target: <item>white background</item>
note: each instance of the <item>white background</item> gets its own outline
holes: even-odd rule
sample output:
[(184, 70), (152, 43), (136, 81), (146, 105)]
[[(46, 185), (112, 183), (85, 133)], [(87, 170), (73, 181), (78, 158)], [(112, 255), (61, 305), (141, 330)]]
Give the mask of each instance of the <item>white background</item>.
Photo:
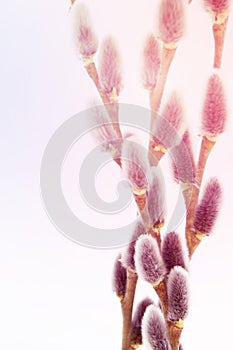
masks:
[[(69, 1), (61, 0), (44, 1), (12, 0), (1, 4), (1, 103), (1, 187), (0, 300), (0, 347), (5, 350), (21, 349), (26, 350), (109, 349), (116, 350), (120, 348), (121, 336), (121, 315), (118, 301), (112, 293), (111, 287), (112, 265), (118, 250), (105, 251), (88, 249), (70, 241), (57, 231), (44, 211), (40, 194), (39, 182), (40, 162), (48, 140), (59, 126), (71, 116), (87, 108), (90, 100), (96, 96), (95, 90), (73, 48), (70, 26)], [(233, 243), (232, 226), (233, 171), (232, 160), (232, 107), (233, 75), (232, 68), (233, 50), (232, 46), (233, 30), (231, 15), (228, 29), (221, 73), (228, 95), (229, 119), (226, 133), (220, 138), (209, 161), (205, 179), (217, 175), (223, 186), (224, 197), (218, 222), (212, 236), (204, 242), (195, 254), (191, 267), (191, 309), (183, 334), (184, 349), (194, 350), (223, 348), (231, 344), (232, 320), (232, 247)], [(87, 0), (100, 40), (106, 35), (113, 34), (119, 42), (124, 70), (124, 89), (120, 101), (148, 107), (147, 95), (140, 85), (140, 55), (145, 35), (155, 28), (156, 1), (125, 1)], [(210, 18), (204, 13), (199, 0), (194, 0), (188, 11), (186, 36), (180, 45), (170, 72), (164, 98), (175, 88), (183, 97), (188, 123), (191, 129), (197, 153), (201, 106), (207, 78), (212, 72), (213, 43)], [(119, 176), (117, 168), (113, 166), (107, 170), (112, 172), (108, 179), (99, 179), (100, 183), (105, 183), (113, 197), (116, 192), (110, 190)], [(81, 204), (78, 191), (71, 199), (73, 206)], [(139, 292), (152, 295), (149, 286), (140, 285)], [(90, 219), (89, 210), (81, 203), (83, 218)], [(101, 227), (102, 218), (93, 213), (94, 223)], [(81, 147), (77, 159), (77, 165), (84, 154), (85, 148)], [(70, 168), (71, 188), (74, 175)], [(135, 213), (132, 209), (130, 219), (134, 220)], [(114, 224), (119, 223), (119, 218), (113, 218)]]

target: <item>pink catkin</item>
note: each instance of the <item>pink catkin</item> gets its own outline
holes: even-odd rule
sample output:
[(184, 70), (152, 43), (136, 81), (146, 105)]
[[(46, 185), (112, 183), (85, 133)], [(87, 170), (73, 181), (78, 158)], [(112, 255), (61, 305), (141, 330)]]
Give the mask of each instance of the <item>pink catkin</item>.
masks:
[(96, 52), (98, 48), (98, 40), (95, 32), (92, 26), (92, 23), (90, 17), (89, 12), (86, 6), (82, 3), (77, 2), (77, 4), (75, 3), (72, 8), (74, 12), (74, 24), (73, 33), (75, 42), (81, 55), (85, 57), (89, 57), (96, 53)]
[(184, 134), (180, 144), (171, 149), (171, 154), (173, 162), (173, 169), (175, 180), (178, 182), (191, 184), (195, 183), (195, 180), (196, 172), (194, 159), (191, 145), (189, 133), (187, 130)]
[(159, 12), (159, 36), (162, 41), (166, 44), (175, 44), (182, 38), (184, 31), (185, 25), (184, 21), (185, 15), (185, 5), (184, 0), (161, 0)]
[(162, 258), (159, 249), (156, 239), (150, 235), (146, 234), (141, 236), (137, 241), (135, 248), (135, 260), (136, 270), (139, 276), (139, 277), (152, 284), (158, 283), (162, 279), (166, 272)]
[(165, 206), (165, 192), (164, 185), (156, 172), (155, 173), (154, 171), (152, 180), (149, 187), (148, 198), (148, 210), (152, 226), (156, 226), (163, 223), (165, 219), (165, 215), (166, 211)]
[(207, 11), (210, 11), (216, 13), (220, 13), (224, 12), (228, 10), (230, 6), (230, 0), (204, 0), (204, 5)]
[(176, 129), (178, 129), (180, 126), (183, 119), (183, 109), (179, 98), (175, 92), (170, 96), (170, 98), (165, 107), (162, 114), (165, 119), (168, 120), (171, 125)]
[(221, 81), (218, 75), (214, 73), (210, 78), (208, 82), (206, 95), (205, 97), (203, 109), (202, 114), (202, 131), (212, 135), (216, 135), (220, 134), (224, 131), (227, 114), (226, 102), (225, 98), (224, 89)]
[(147, 157), (147, 153), (141, 145), (131, 139), (126, 139), (128, 140), (124, 140), (122, 150), (123, 164), (123, 168), (125, 172), (127, 177), (131, 182), (133, 188), (141, 190), (142, 189), (144, 190), (148, 188), (148, 181), (147, 177), (149, 172), (149, 166)]
[(195, 230), (200, 232), (203, 234), (209, 235), (211, 232), (215, 223), (219, 210), (220, 203), (221, 201), (221, 197), (222, 193), (220, 185), (217, 179), (212, 178), (207, 185), (204, 191), (204, 195), (200, 203), (197, 208), (194, 221), (194, 226)]
[(122, 88), (122, 77), (120, 57), (118, 51), (117, 46), (113, 38), (109, 37), (103, 41), (101, 46), (100, 61), (99, 67), (100, 75), (100, 81), (102, 90), (109, 95), (112, 91), (114, 87), (118, 96)]
[(125, 268), (122, 264), (120, 260), (121, 260), (121, 256), (119, 255), (116, 260), (114, 265), (113, 278), (113, 291), (120, 297), (125, 297), (127, 278), (127, 272)]
[(112, 146), (117, 149), (118, 147), (118, 137), (108, 116), (106, 110), (102, 108), (104, 107), (99, 106), (93, 108), (94, 117), (96, 121), (96, 122), (99, 126), (95, 129), (94, 130), (94, 135), (98, 142), (101, 144), (104, 151), (110, 151), (112, 150)]
[(168, 295), (168, 318), (172, 321), (177, 321), (181, 319), (184, 320), (187, 316), (189, 309), (189, 293), (188, 278), (188, 274), (181, 266), (175, 266), (171, 271), (168, 277), (167, 285)]
[(153, 302), (151, 299), (147, 298), (145, 298), (138, 304), (135, 312), (133, 318), (132, 323), (131, 332), (130, 336), (131, 344), (136, 346), (141, 345), (142, 345), (142, 329), (141, 331), (142, 320), (147, 307), (153, 304)]
[(170, 347), (168, 339), (165, 321), (162, 313), (160, 309), (153, 305), (149, 305), (151, 306), (148, 306), (145, 312), (142, 323), (142, 330), (143, 344), (145, 344), (146, 348), (152, 350), (170, 350)]
[(178, 132), (182, 123), (183, 117), (183, 109), (179, 98), (176, 93), (173, 93), (167, 103), (162, 113), (162, 116), (158, 118), (158, 119), (154, 125), (152, 132), (155, 144), (162, 144), (165, 148), (169, 148), (177, 144), (180, 138)]
[(122, 263), (125, 268), (129, 268), (133, 270), (135, 270), (135, 263), (134, 259), (135, 249), (135, 245), (138, 238), (142, 235), (146, 233), (146, 229), (144, 225), (140, 219), (136, 224), (135, 228), (131, 241), (122, 256)]
[(143, 55), (143, 71), (142, 78), (143, 86), (148, 89), (153, 89), (156, 85), (160, 64), (161, 55), (159, 43), (156, 39), (154, 35), (155, 34), (149, 34), (147, 38), (145, 44)]
[(188, 266), (187, 267), (188, 263), (187, 250), (185, 250), (180, 237), (179, 236), (176, 232), (169, 232), (171, 233), (167, 233), (163, 241), (162, 248), (162, 255), (164, 263), (167, 269), (167, 271), (169, 271), (176, 266), (180, 266), (187, 270)]

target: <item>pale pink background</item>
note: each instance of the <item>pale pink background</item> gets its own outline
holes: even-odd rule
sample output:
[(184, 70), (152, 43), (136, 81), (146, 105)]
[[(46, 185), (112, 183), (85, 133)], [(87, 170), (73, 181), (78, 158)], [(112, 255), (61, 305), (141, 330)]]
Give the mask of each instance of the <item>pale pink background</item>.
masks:
[[(111, 290), (112, 263), (119, 250), (101, 251), (81, 247), (62, 236), (50, 222), (43, 208), (40, 195), (39, 182), (40, 163), (45, 146), (55, 130), (72, 115), (87, 108), (89, 101), (96, 97), (95, 91), (73, 49), (70, 28), (69, 1), (13, 0), (1, 4), (1, 76), (2, 122), (1, 151), (2, 157), (1, 186), (0, 301), (0, 347), (5, 350), (32, 350), (120, 349), (121, 321), (120, 307)], [(209, 161), (205, 179), (213, 175), (218, 176), (224, 188), (224, 200), (214, 235), (203, 243), (194, 257), (191, 268), (191, 309), (183, 335), (184, 349), (222, 349), (232, 343), (232, 279), (233, 245), (232, 220), (233, 177), (232, 154), (233, 145), (232, 134), (233, 73), (232, 69), (233, 49), (233, 26), (231, 15), (228, 29), (221, 73), (228, 94), (229, 116), (227, 131), (219, 140)], [(125, 87), (120, 101), (148, 107), (147, 93), (140, 86), (140, 53), (145, 35), (155, 27), (156, 1), (122, 0), (115, 1), (97, 0), (87, 0), (100, 38), (112, 33), (119, 42), (125, 74)], [(193, 0), (193, 4), (189, 7), (186, 37), (180, 45), (169, 75), (165, 97), (175, 88), (183, 97), (188, 123), (192, 128), (194, 144), (198, 147), (201, 104), (207, 78), (212, 72), (213, 41), (210, 29), (210, 19), (202, 10), (201, 1)], [(76, 164), (68, 161), (64, 171), (64, 190), (71, 206), (79, 213), (81, 218), (101, 227), (104, 220), (107, 228), (111, 221), (91, 212), (80, 199), (78, 192), (70, 191), (77, 187), (75, 176), (87, 149), (94, 144), (88, 137), (74, 151)], [(111, 166), (97, 178), (98, 189), (107, 201), (115, 197), (114, 183), (121, 177), (115, 166)], [(135, 210), (132, 206), (118, 217), (111, 219), (113, 225), (134, 220)], [(139, 290), (151, 295), (151, 289), (141, 283)]]

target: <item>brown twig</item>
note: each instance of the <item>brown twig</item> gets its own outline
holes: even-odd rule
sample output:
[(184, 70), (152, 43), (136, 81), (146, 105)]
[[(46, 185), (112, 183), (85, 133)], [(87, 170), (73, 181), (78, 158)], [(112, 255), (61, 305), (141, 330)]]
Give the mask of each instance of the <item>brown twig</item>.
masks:
[(169, 321), (167, 321), (168, 333), (170, 341), (170, 343), (172, 350), (178, 350), (179, 348), (180, 339), (183, 329), (183, 327), (180, 327), (176, 325), (176, 323)]
[(168, 308), (168, 300), (167, 291), (166, 282), (164, 278), (159, 284), (153, 286), (153, 287), (159, 298), (161, 305), (163, 313), (165, 318), (167, 318)]
[(214, 37), (215, 45), (214, 64), (213, 63), (214, 68), (220, 68), (221, 66), (223, 51), (225, 39), (226, 31), (228, 20), (228, 16), (227, 16), (222, 23), (214, 23), (212, 28)]
[(127, 272), (127, 280), (126, 293), (124, 298), (121, 302), (123, 320), (122, 339), (122, 350), (127, 350), (131, 349), (130, 336), (131, 330), (132, 314), (134, 298), (138, 277), (135, 271), (128, 269)]
[(156, 240), (158, 244), (159, 249), (161, 249), (161, 233), (160, 235), (161, 228), (159, 227), (155, 228), (157, 227), (150, 227), (148, 231), (148, 235), (149, 234), (156, 239)]

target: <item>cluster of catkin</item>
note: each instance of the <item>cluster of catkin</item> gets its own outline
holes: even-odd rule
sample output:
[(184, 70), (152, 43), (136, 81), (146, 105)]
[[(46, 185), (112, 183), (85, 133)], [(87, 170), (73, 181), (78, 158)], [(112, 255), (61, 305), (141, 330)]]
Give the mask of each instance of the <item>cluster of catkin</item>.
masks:
[[(142, 79), (143, 85), (148, 91), (151, 113), (151, 131), (149, 139), (148, 154), (142, 151), (142, 147), (128, 136), (123, 136), (119, 120), (119, 96), (123, 85), (120, 58), (115, 41), (110, 36), (102, 41), (100, 48), (86, 5), (73, 1), (72, 9), (74, 16), (74, 31), (75, 41), (86, 70), (93, 81), (106, 108), (106, 114), (96, 108), (95, 118), (100, 126), (96, 132), (97, 139), (103, 146), (104, 151), (111, 153), (113, 159), (124, 171), (132, 186), (132, 191), (140, 213), (130, 243), (116, 260), (114, 268), (113, 287), (121, 303), (123, 323), (122, 342), (122, 350), (130, 350), (143, 344), (151, 350), (173, 350), (182, 349), (180, 339), (184, 321), (189, 311), (189, 262), (193, 253), (203, 238), (211, 233), (219, 210), (221, 195), (221, 189), (217, 178), (211, 178), (203, 191), (203, 197), (198, 199), (204, 171), (209, 155), (219, 136), (224, 130), (227, 111), (223, 85), (217, 71), (221, 66), (225, 35), (230, 9), (230, 0), (203, 0), (203, 9), (210, 13), (213, 19), (213, 32), (215, 47), (213, 67), (217, 69), (209, 79), (203, 104), (202, 115), (201, 143), (198, 160), (195, 161), (188, 131), (184, 129), (182, 104), (176, 93), (172, 94), (161, 111), (160, 106), (168, 73), (180, 41), (184, 33), (185, 15), (191, 1), (183, 0), (160, 0), (158, 11), (158, 34), (152, 33), (146, 38), (143, 53), (143, 70)], [(162, 232), (166, 217), (165, 194), (157, 170), (158, 163), (166, 153), (170, 156), (173, 167), (174, 179), (181, 186), (186, 206), (186, 228), (183, 237), (177, 232)], [(153, 300), (146, 298), (134, 307), (134, 298), (138, 277), (151, 284), (159, 300), (158, 306)], [(95, 61), (97, 52), (98, 68)]]

